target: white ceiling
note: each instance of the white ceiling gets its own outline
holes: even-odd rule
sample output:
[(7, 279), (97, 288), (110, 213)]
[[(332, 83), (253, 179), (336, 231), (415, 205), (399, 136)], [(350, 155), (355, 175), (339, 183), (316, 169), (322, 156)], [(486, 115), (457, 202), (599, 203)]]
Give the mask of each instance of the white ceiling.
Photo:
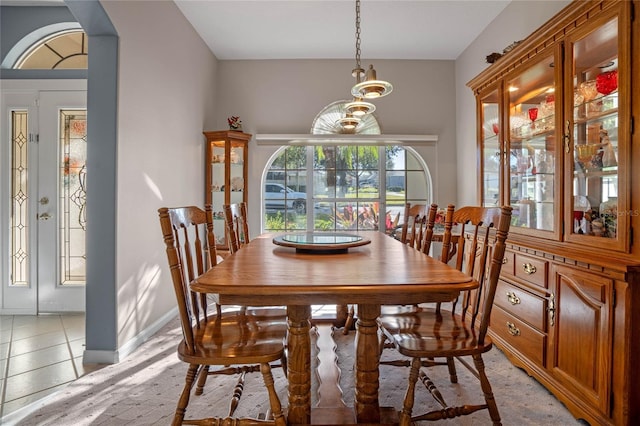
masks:
[[(218, 59), (336, 59), (355, 58), (355, 0), (173, 0)], [(369, 59), (432, 59), (455, 60), (512, 0), (361, 0), (361, 57), (364, 62)], [(63, 0), (0, 0), (0, 5), (64, 5)]]
[[(334, 59), (355, 58), (355, 0), (173, 0), (218, 59)], [(456, 59), (511, 1), (507, 0), (417, 0), (363, 0), (361, 6), (361, 56), (363, 60), (373, 59)]]

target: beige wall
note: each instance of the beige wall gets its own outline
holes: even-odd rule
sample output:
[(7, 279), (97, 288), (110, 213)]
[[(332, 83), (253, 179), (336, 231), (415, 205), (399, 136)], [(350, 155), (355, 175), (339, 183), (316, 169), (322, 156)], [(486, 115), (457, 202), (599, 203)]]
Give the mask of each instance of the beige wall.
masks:
[(103, 1), (103, 5), (120, 36), (119, 56), (118, 169), (117, 265), (118, 347), (122, 346), (175, 307), (175, 298), (170, 282), (164, 249), (157, 217), (157, 209), (162, 206), (203, 204), (202, 129), (214, 126), (215, 109), (217, 61), (174, 4), (167, 1), (145, 2)]
[[(355, 61), (347, 60), (263, 60), (259, 61), (219, 61), (218, 98), (216, 123), (219, 129), (225, 129), (227, 116), (237, 115), (242, 118), (244, 131), (251, 133), (309, 133), (314, 118), (328, 103), (347, 98), (355, 81), (350, 73)], [(412, 61), (372, 60), (379, 77), (389, 81), (395, 86), (392, 94), (376, 101), (377, 110), (375, 114), (385, 134), (435, 134), (439, 136), (437, 147), (415, 147), (429, 165), (434, 183), (434, 199), (443, 204), (455, 201), (456, 184), (455, 179), (455, 114), (454, 61)], [(264, 167), (277, 148), (272, 146), (258, 146), (252, 139), (249, 150), (249, 184), (250, 228), (254, 236), (260, 228), (260, 183)], [(362, 64), (368, 67), (369, 61), (364, 60)]]

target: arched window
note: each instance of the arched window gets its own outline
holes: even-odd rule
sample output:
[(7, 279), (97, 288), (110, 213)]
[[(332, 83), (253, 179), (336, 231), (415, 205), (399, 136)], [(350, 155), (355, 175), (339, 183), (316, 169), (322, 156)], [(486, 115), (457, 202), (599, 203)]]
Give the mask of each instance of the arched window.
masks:
[(88, 38), (84, 32), (80, 30), (65, 30), (48, 36), (41, 39), (24, 52), (18, 59), (14, 67), (16, 69), (88, 69)]
[(424, 161), (412, 148), (392, 145), (386, 146), (366, 146), (352, 144), (341, 145), (288, 146), (278, 150), (264, 171), (262, 199), (264, 231), (305, 230), (388, 230), (401, 221), (405, 203), (429, 204), (432, 199), (432, 187), (430, 174)]

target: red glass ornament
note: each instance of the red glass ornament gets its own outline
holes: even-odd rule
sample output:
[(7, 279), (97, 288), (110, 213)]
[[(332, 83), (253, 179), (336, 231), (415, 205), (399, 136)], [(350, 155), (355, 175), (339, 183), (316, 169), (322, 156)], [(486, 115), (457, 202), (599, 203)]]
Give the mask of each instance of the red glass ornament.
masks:
[(596, 88), (598, 92), (604, 95), (608, 95), (617, 89), (618, 85), (618, 74), (617, 70), (613, 70), (600, 74), (596, 77)]

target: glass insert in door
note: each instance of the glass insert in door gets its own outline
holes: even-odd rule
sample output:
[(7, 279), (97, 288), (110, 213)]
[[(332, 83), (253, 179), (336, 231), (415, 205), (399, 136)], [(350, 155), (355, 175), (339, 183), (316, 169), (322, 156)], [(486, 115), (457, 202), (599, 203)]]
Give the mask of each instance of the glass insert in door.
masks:
[(85, 245), (86, 223), (86, 180), (87, 176), (86, 163), (87, 142), (86, 135), (86, 114), (84, 110), (60, 110), (60, 124), (59, 151), (61, 156), (59, 177), (60, 213), (59, 231), (60, 269), (60, 285), (84, 285), (86, 281), (86, 249)]
[(510, 145), (509, 146), (509, 190), (510, 204), (513, 208), (512, 225), (521, 228), (551, 231), (555, 229), (555, 217), (556, 211), (555, 164), (557, 160), (555, 148), (555, 69), (554, 56), (549, 56), (529, 68), (508, 83)]
[(30, 228), (28, 219), (29, 209), (28, 202), (29, 198), (28, 175), (28, 111), (13, 111), (11, 117), (12, 121), (11, 136), (11, 145), (12, 149), (11, 160), (11, 203), (10, 242), (10, 286), (19, 286), (24, 287), (29, 285), (30, 252), (29, 243)]
[(618, 19), (613, 19), (592, 33), (573, 44), (573, 155), (573, 220), (572, 233), (604, 238), (617, 239), (618, 203), (618, 36)]

